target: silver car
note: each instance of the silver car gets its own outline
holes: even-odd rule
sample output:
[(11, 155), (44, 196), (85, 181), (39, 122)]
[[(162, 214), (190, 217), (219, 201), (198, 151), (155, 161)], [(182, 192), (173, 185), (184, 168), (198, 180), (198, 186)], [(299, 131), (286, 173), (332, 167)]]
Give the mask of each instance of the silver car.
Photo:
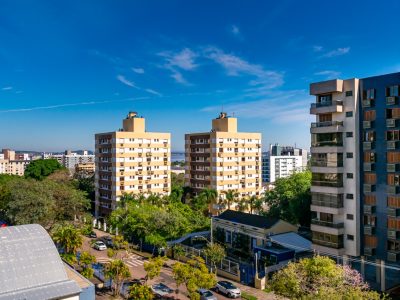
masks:
[(230, 282), (226, 281), (219, 281), (216, 286), (215, 288), (216, 292), (224, 294), (229, 297), (232, 298), (237, 298), (241, 297), (241, 293), (240, 289)]
[(217, 298), (210, 290), (204, 289), (199, 289), (198, 292), (200, 295), (200, 300), (217, 300)]

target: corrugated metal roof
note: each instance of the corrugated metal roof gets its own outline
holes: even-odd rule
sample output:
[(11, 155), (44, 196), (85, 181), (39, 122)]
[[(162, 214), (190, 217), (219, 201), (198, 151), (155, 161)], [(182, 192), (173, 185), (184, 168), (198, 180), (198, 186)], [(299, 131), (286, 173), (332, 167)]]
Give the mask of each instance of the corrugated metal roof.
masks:
[(52, 299), (79, 294), (81, 290), (75, 282), (68, 279), (65, 269), (57, 250), (52, 240), (44, 228), (36, 224), (31, 225), (11, 226), (0, 229), (0, 299), (41, 299)]
[(284, 233), (280, 234), (272, 235), (269, 237), (271, 241), (276, 243), (282, 246), (293, 250), (297, 253), (311, 250), (311, 241), (308, 240), (304, 238), (298, 234), (294, 232), (287, 232), (289, 233)]

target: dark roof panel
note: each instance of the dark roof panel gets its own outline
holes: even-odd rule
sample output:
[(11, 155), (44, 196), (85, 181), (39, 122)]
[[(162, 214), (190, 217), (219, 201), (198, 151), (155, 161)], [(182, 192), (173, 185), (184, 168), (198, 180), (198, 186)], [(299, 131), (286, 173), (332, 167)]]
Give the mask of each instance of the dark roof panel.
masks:
[(227, 210), (218, 216), (217, 216), (213, 218), (229, 221), (246, 225), (264, 229), (268, 229), (274, 226), (279, 220), (280, 219), (274, 218), (261, 216), (242, 212), (231, 210)]

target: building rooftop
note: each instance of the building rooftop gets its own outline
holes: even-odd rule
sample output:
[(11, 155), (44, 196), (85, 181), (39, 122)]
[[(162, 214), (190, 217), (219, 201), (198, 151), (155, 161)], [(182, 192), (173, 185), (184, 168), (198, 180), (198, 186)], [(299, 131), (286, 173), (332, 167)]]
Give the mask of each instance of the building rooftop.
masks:
[(13, 226), (0, 228), (0, 300), (9, 299), (30, 299), (34, 300), (53, 299), (58, 299), (76, 295), (82, 291), (76, 283), (68, 278), (64, 265), (52, 240), (44, 228), (36, 224)]
[(215, 219), (219, 219), (250, 226), (264, 229), (268, 229), (274, 226), (279, 220), (279, 219), (261, 216), (242, 212), (231, 210), (227, 210), (218, 216), (214, 217)]

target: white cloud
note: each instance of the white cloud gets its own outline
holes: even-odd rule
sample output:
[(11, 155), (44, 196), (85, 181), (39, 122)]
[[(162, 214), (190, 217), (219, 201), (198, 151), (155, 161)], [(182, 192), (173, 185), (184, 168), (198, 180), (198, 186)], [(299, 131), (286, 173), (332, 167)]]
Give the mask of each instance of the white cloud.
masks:
[(185, 78), (183, 76), (181, 72), (175, 70), (171, 70), (172, 72), (171, 77), (175, 79), (176, 82), (186, 85), (190, 85), (189, 84)]
[(143, 68), (131, 68), (133, 72), (137, 73), (138, 74), (144, 74), (145, 72)]
[(122, 83), (126, 85), (134, 88), (138, 88), (135, 84), (135, 83), (127, 79), (122, 75), (118, 75), (117, 77), (117, 81), (118, 80)]
[(344, 55), (350, 52), (350, 47), (342, 47), (344, 48), (339, 48), (332, 50), (328, 52), (321, 56), (324, 57), (328, 58)]
[(321, 76), (325, 76), (327, 80), (328, 79), (333, 79), (338, 78), (341, 74), (342, 73), (337, 71), (331, 70), (323, 70), (325, 71), (321, 71), (314, 73), (314, 75)]
[(162, 52), (158, 54), (165, 58), (165, 63), (162, 67), (172, 72), (171, 73), (171, 77), (175, 79), (175, 81), (179, 83), (188, 85), (187, 81), (184, 77), (180, 70), (191, 71), (197, 68), (199, 66), (195, 62), (195, 60), (198, 56), (198, 54), (188, 48), (184, 48), (181, 52)]
[(145, 89), (145, 91), (151, 94), (159, 96), (162, 96), (162, 94), (152, 89)]
[[(230, 113), (234, 113), (242, 118), (257, 118), (268, 119), (277, 124), (303, 122), (311, 122), (312, 118), (309, 113), (309, 106), (312, 100), (310, 99), (308, 94), (303, 90), (293, 90), (291, 91), (271, 91), (269, 95), (259, 100), (251, 101), (246, 101), (224, 105), (224, 110)], [(219, 111), (221, 106), (210, 106), (202, 109), (202, 111)]]
[(11, 86), (5, 86), (7, 87), (3, 87), (2, 90), (4, 91), (8, 90), (12, 90), (14, 88)]
[(236, 76), (247, 75), (257, 77), (248, 83), (256, 88), (268, 89), (280, 86), (284, 83), (283, 78), (283, 74), (280, 72), (268, 70), (265, 70), (263, 66), (257, 64), (253, 64), (233, 54), (226, 53), (220, 49), (215, 47), (208, 47), (205, 51), (207, 57), (223, 67), (226, 71), (228, 76)]
[(235, 35), (240, 35), (241, 33), (239, 27), (235, 25), (232, 25), (231, 28), (231, 33)]
[(323, 50), (323, 47), (318, 45), (314, 45), (313, 47), (313, 51), (315, 52), (319, 52)]

